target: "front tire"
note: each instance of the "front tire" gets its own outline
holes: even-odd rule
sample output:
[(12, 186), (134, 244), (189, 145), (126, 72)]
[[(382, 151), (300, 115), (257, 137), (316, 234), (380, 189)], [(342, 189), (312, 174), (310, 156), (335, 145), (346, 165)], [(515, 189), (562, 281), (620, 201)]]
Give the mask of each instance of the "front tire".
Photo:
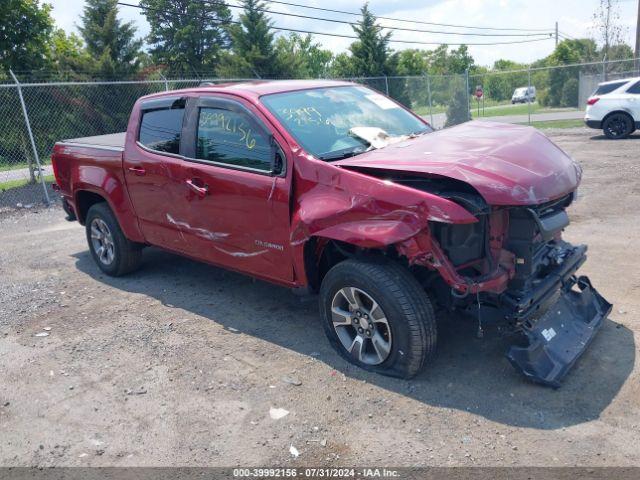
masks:
[(86, 235), (90, 251), (95, 262), (100, 269), (109, 276), (122, 276), (139, 268), (142, 257), (142, 246), (127, 239), (122, 231), (114, 214), (106, 203), (97, 203), (89, 208), (86, 218)]
[(616, 140), (619, 139), (623, 139), (629, 136), (634, 130), (634, 121), (627, 113), (614, 113), (606, 118), (603, 124), (603, 131), (607, 138)]
[(400, 265), (385, 259), (348, 259), (334, 266), (324, 277), (320, 291), (320, 307), (324, 330), (330, 342), (340, 355), (348, 361), (366, 370), (393, 377), (410, 378), (418, 373), (435, 352), (437, 336), (435, 315), (427, 294), (408, 270)]

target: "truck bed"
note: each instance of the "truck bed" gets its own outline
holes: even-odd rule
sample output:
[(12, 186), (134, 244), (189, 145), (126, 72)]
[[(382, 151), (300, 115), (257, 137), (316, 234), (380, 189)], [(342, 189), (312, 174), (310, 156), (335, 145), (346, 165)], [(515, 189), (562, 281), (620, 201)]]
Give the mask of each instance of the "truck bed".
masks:
[(63, 140), (61, 143), (82, 146), (88, 146), (94, 148), (103, 148), (113, 150), (124, 150), (126, 132), (119, 132), (121, 133), (76, 138)]

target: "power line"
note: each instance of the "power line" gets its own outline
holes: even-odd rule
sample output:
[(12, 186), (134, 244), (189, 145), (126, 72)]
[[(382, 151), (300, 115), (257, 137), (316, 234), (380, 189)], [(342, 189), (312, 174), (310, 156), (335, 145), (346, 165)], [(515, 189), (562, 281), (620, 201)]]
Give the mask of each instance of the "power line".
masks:
[[(415, 44), (424, 45), (440, 45), (445, 44), (455, 46), (469, 45), (474, 46), (487, 45), (485, 46), (494, 45), (521, 44), (550, 40), (551, 36), (547, 38), (539, 38), (527, 40), (519, 40), (500, 42), (468, 42), (460, 43), (438, 42), (429, 42), (394, 39), (389, 39), (389, 43)], [(358, 39), (359, 37), (352, 35), (333, 33), (320, 32), (307, 30), (274, 26), (270, 26), (273, 30), (286, 31), (290, 32), (326, 36), (353, 39)], [(171, 13), (172, 15), (183, 16), (202, 19), (203, 17), (198, 15), (193, 15), (180, 12), (169, 12), (164, 10), (121, 2), (117, 2), (118, 5), (136, 8), (147, 11), (155, 11), (165, 13)], [(232, 20), (224, 21), (209, 17), (205, 17), (206, 18), (222, 25), (231, 24), (241, 25), (241, 22)]]
[(576, 38), (569, 35), (561, 31), (559, 32), (560, 36), (567, 38), (565, 39), (576, 40)]
[[(381, 16), (375, 16), (379, 19), (401, 22), (422, 24), (440, 26), (484, 30), (506, 31), (549, 32), (551, 29), (533, 29), (511, 28), (486, 27), (470, 26), (451, 24), (431, 22), (398, 18)], [(267, 0), (271, 3), (274, 3), (304, 8), (321, 11), (350, 15), (360, 16), (361, 12), (354, 12), (317, 7), (280, 0)]]
[[(380, 25), (381, 28), (391, 30), (425, 33), (449, 35), (492, 37), (538, 37), (551, 34), (550, 30), (543, 33), (481, 33), (455, 32), (439, 30), (429, 30), (400, 27), (395, 27)], [(271, 10), (265, 8), (256, 8), (257, 11), (278, 15), (294, 17), (348, 25), (356, 27), (357, 23), (336, 19), (331, 19), (320, 17)], [(229, 4), (222, 1), (214, 0), (201, 0), (206, 4), (224, 6), (239, 9), (244, 9), (243, 6)]]

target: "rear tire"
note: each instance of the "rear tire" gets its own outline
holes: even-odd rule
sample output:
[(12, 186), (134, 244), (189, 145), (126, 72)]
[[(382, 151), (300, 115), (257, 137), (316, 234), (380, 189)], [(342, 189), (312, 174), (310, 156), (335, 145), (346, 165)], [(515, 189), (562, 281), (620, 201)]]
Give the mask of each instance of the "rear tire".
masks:
[(348, 361), (366, 370), (393, 377), (410, 378), (418, 373), (435, 352), (437, 338), (436, 321), (431, 303), (426, 293), (409, 271), (398, 264), (385, 259), (348, 259), (332, 267), (324, 278), (320, 290), (320, 308), (325, 332), (330, 342), (340, 355)]
[(122, 231), (114, 214), (106, 203), (97, 203), (89, 208), (86, 218), (86, 235), (90, 251), (95, 262), (100, 269), (109, 276), (122, 276), (139, 268), (142, 258), (142, 246), (127, 239)]
[(635, 127), (633, 119), (630, 115), (621, 112), (619, 113), (614, 113), (608, 116), (603, 123), (603, 131), (607, 138), (615, 140), (627, 138), (634, 131)]

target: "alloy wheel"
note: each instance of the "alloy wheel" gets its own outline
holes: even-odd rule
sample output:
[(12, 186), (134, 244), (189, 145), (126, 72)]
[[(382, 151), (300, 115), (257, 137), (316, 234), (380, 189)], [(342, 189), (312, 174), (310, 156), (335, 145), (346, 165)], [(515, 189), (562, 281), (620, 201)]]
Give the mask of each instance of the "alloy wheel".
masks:
[(91, 241), (93, 249), (99, 261), (105, 265), (109, 265), (114, 261), (115, 255), (115, 246), (112, 234), (107, 224), (101, 218), (94, 218), (91, 224), (90, 233), (91, 231)]
[(385, 314), (376, 301), (367, 293), (359, 288), (351, 287), (344, 287), (337, 291), (332, 300), (331, 308), (332, 324), (342, 346), (357, 360), (368, 365), (377, 365), (383, 363), (388, 357), (391, 351), (392, 341), (391, 330)]
[(626, 134), (628, 129), (626, 118), (620, 115), (617, 115), (612, 117), (607, 126), (608, 131), (612, 137), (620, 137)]

